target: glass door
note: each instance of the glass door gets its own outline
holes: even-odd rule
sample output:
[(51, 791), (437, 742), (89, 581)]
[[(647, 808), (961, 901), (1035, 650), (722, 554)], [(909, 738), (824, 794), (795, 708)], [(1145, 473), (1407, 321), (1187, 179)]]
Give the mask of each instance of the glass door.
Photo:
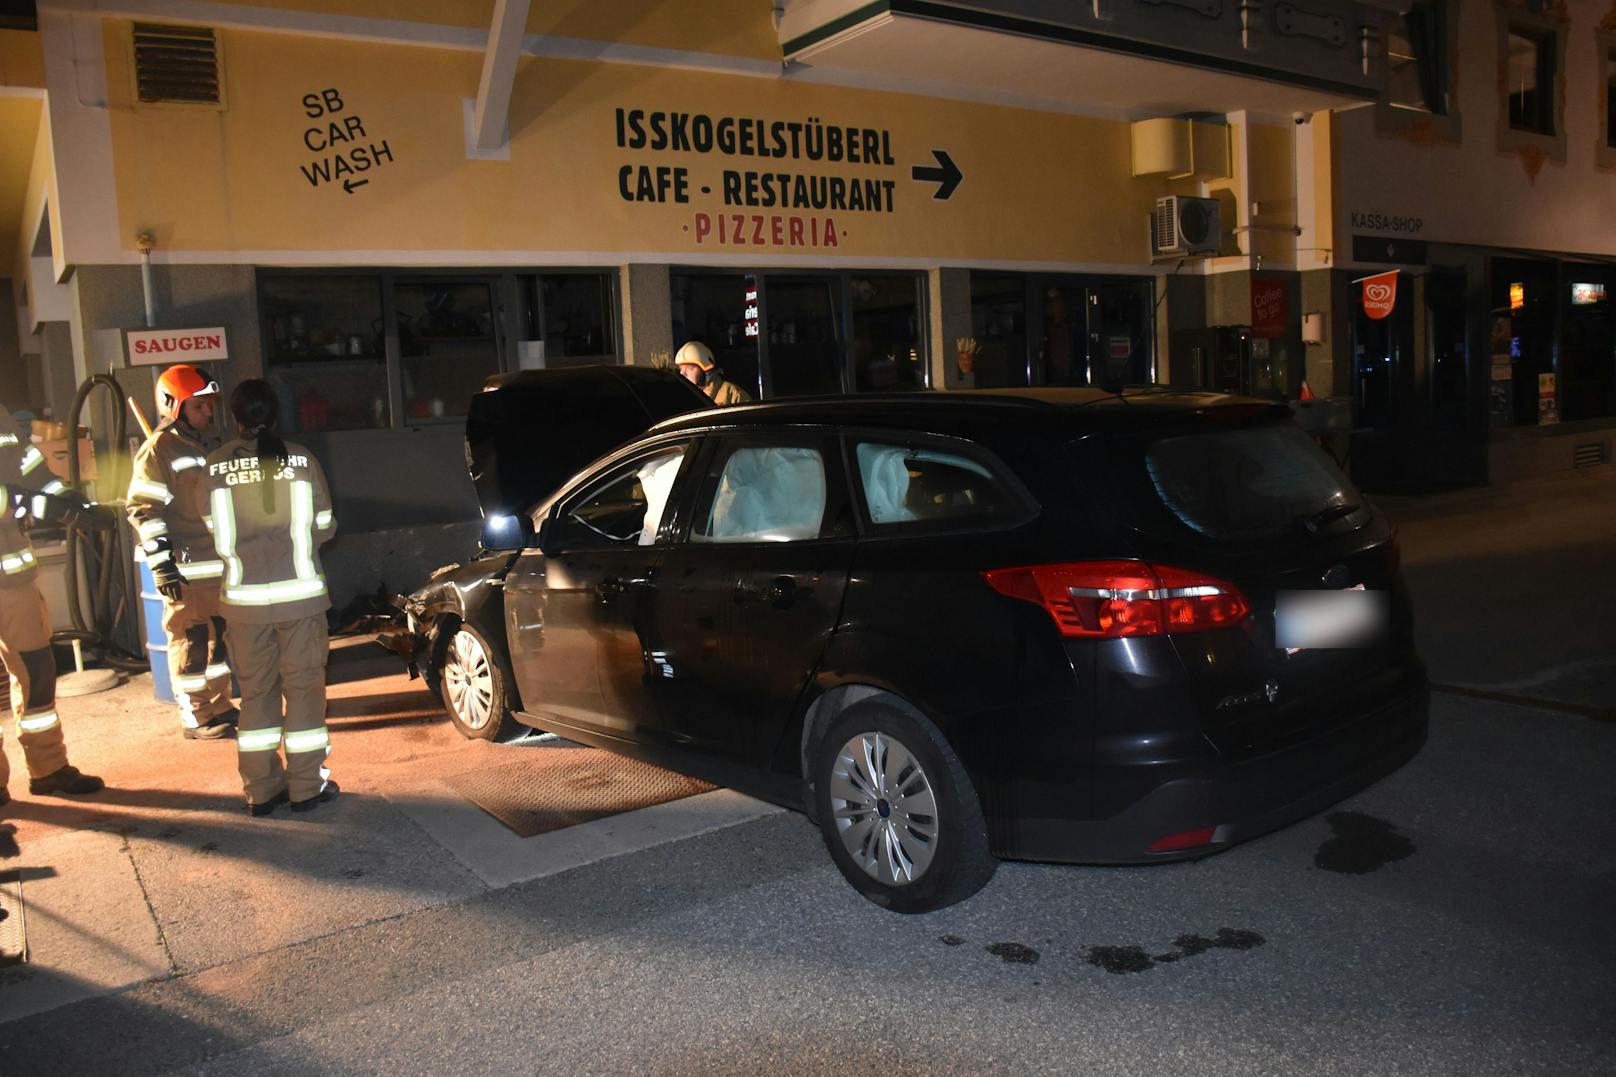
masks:
[(1094, 283), (1087, 292), (1088, 383), (1100, 386), (1144, 385), (1151, 381), (1152, 331), (1152, 282), (1147, 279), (1116, 282)]
[(748, 314), (756, 305), (756, 284), (753, 276), (736, 273), (676, 272), (671, 277), (673, 345), (675, 349), (694, 339), (709, 347), (726, 380), (735, 384), (756, 399), (761, 393), (757, 320)]
[(764, 388), (765, 394), (772, 397), (844, 393), (844, 353), (840, 331), (841, 275), (790, 276), (770, 274), (763, 279), (760, 332), (765, 337), (768, 358)]

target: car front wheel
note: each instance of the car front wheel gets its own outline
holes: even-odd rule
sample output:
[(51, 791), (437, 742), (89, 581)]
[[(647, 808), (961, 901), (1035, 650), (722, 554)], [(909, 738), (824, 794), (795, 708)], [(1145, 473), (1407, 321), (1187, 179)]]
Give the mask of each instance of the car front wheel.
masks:
[(506, 740), (521, 729), (510, 715), (507, 688), (509, 675), (498, 655), (479, 632), (468, 625), (460, 624), (450, 638), (437, 665), (436, 678), (439, 695), (453, 723), (463, 736), (471, 739)]
[(870, 701), (852, 706), (830, 725), (815, 754), (813, 772), (817, 816), (828, 851), (848, 882), (869, 900), (897, 912), (916, 913), (942, 908), (971, 896), (991, 879), (998, 863), (988, 849), (985, 823), (976, 793), (965, 770), (939, 730), (928, 721), (884, 702)]

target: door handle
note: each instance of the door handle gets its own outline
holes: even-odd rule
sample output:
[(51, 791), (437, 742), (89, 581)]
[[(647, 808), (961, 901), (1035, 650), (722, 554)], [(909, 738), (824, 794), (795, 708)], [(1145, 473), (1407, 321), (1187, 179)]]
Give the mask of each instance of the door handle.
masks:
[(765, 590), (764, 595), (774, 608), (779, 609), (789, 608), (795, 600), (800, 589), (795, 579), (787, 575), (777, 577), (771, 581)]
[(791, 575), (783, 575), (774, 578), (765, 585), (751, 584), (745, 578), (737, 580), (733, 592), (733, 599), (738, 604), (754, 601), (768, 602), (774, 609), (787, 609), (794, 603), (799, 595), (808, 593), (812, 588), (800, 584)]

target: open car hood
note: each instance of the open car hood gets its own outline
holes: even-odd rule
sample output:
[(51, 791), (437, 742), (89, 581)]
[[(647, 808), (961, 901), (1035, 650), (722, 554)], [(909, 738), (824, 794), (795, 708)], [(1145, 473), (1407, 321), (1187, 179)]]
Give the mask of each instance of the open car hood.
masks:
[(550, 494), (585, 465), (666, 418), (714, 405), (700, 389), (673, 371), (646, 367), (592, 366), (496, 375), (470, 402), (466, 426), (466, 458), (484, 518), (522, 513)]

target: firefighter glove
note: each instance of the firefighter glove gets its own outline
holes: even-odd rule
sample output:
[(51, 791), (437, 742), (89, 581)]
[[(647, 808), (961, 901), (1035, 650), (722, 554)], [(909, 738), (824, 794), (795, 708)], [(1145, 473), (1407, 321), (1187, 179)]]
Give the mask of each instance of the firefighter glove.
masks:
[(54, 496), (59, 500), (65, 502), (62, 514), (63, 523), (80, 526), (88, 530), (103, 531), (113, 529), (119, 517), (106, 507), (90, 503), (81, 495), (71, 491), (64, 491)]
[(157, 590), (163, 597), (176, 601), (181, 597), (184, 580), (173, 557), (169, 539), (163, 535), (147, 540), (142, 544)]

